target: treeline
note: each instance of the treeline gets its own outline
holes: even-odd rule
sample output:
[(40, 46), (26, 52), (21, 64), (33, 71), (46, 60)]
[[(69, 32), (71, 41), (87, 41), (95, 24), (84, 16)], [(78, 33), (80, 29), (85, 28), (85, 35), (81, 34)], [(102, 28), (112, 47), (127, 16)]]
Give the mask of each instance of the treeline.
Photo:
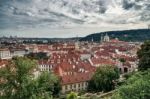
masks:
[(101, 40), (101, 36), (107, 35), (105, 34), (107, 33), (110, 37), (110, 38), (114, 39), (112, 38), (118, 38), (119, 40), (126, 41), (142, 41), (149, 40), (150, 38), (150, 29), (137, 29), (135, 30), (130, 30), (116, 31), (112, 31), (104, 32), (96, 33), (92, 34), (80, 39), (80, 41), (92, 41), (93, 38), (93, 41), (98, 42)]

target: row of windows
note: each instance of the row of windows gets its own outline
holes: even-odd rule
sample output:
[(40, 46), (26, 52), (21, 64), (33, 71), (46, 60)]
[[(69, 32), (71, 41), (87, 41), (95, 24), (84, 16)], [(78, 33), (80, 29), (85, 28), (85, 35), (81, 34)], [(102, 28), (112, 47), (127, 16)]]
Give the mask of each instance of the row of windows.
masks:
[(50, 69), (48, 68), (52, 69), (53, 66), (51, 65), (41, 65), (40, 68), (47, 68)]
[(4, 56), (9, 55), (10, 57), (10, 53), (0, 53), (1, 56)]
[(10, 53), (0, 53), (1, 58), (2, 57), (6, 57), (11, 56), (9, 57), (14, 56), (22, 56), (26, 53), (12, 53), (14, 54)]
[(65, 90), (78, 89), (85, 89), (83, 88), (87, 87), (88, 83), (87, 82), (84, 82), (75, 84), (70, 85), (66, 85), (65, 88)]
[(52, 69), (45, 68), (41, 68), (41, 71), (50, 71)]

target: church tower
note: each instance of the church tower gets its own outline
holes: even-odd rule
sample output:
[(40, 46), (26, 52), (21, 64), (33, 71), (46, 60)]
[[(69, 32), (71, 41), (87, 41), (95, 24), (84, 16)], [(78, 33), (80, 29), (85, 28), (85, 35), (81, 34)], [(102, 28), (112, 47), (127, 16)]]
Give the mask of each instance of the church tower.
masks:
[(109, 42), (110, 40), (110, 38), (106, 32), (106, 36), (105, 34), (103, 41), (105, 42)]
[(93, 43), (94, 42), (94, 38), (92, 36), (91, 42)]

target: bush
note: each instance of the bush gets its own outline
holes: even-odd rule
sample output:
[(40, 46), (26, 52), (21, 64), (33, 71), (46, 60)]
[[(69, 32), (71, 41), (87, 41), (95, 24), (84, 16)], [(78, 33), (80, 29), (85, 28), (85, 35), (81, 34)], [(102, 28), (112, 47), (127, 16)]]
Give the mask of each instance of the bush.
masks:
[(105, 92), (113, 90), (115, 86), (115, 82), (119, 77), (119, 73), (118, 69), (114, 66), (111, 66), (107, 65), (105, 66), (101, 66), (98, 68), (97, 69), (91, 80), (89, 81), (88, 90), (91, 91), (96, 92), (103, 91)]
[(112, 99), (150, 99), (150, 93), (149, 95), (150, 91), (150, 70), (149, 70), (142, 72), (138, 72), (136, 73), (127, 80), (126, 83), (118, 88), (116, 93), (114, 94)]

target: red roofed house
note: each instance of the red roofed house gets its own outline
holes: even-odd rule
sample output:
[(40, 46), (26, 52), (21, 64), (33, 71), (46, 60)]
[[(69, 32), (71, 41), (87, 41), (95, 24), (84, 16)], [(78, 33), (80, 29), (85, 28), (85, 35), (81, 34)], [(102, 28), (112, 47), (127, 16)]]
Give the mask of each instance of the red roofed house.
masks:
[(53, 56), (47, 61), (39, 61), (39, 69), (42, 71), (52, 71), (61, 78), (62, 92), (63, 93), (65, 93), (71, 91), (77, 91), (86, 90), (87, 88), (88, 82), (91, 78), (93, 74), (96, 69), (96, 68), (89, 63), (90, 62), (85, 60), (83, 61), (76, 56), (76, 54), (60, 54), (56, 53), (58, 54), (53, 54)]
[(92, 75), (92, 73), (90, 72), (86, 73), (78, 73), (75, 75), (67, 75), (63, 76), (61, 80), (62, 88), (62, 93), (64, 93), (72, 91), (79, 91), (86, 90), (88, 85), (88, 81), (91, 79)]

